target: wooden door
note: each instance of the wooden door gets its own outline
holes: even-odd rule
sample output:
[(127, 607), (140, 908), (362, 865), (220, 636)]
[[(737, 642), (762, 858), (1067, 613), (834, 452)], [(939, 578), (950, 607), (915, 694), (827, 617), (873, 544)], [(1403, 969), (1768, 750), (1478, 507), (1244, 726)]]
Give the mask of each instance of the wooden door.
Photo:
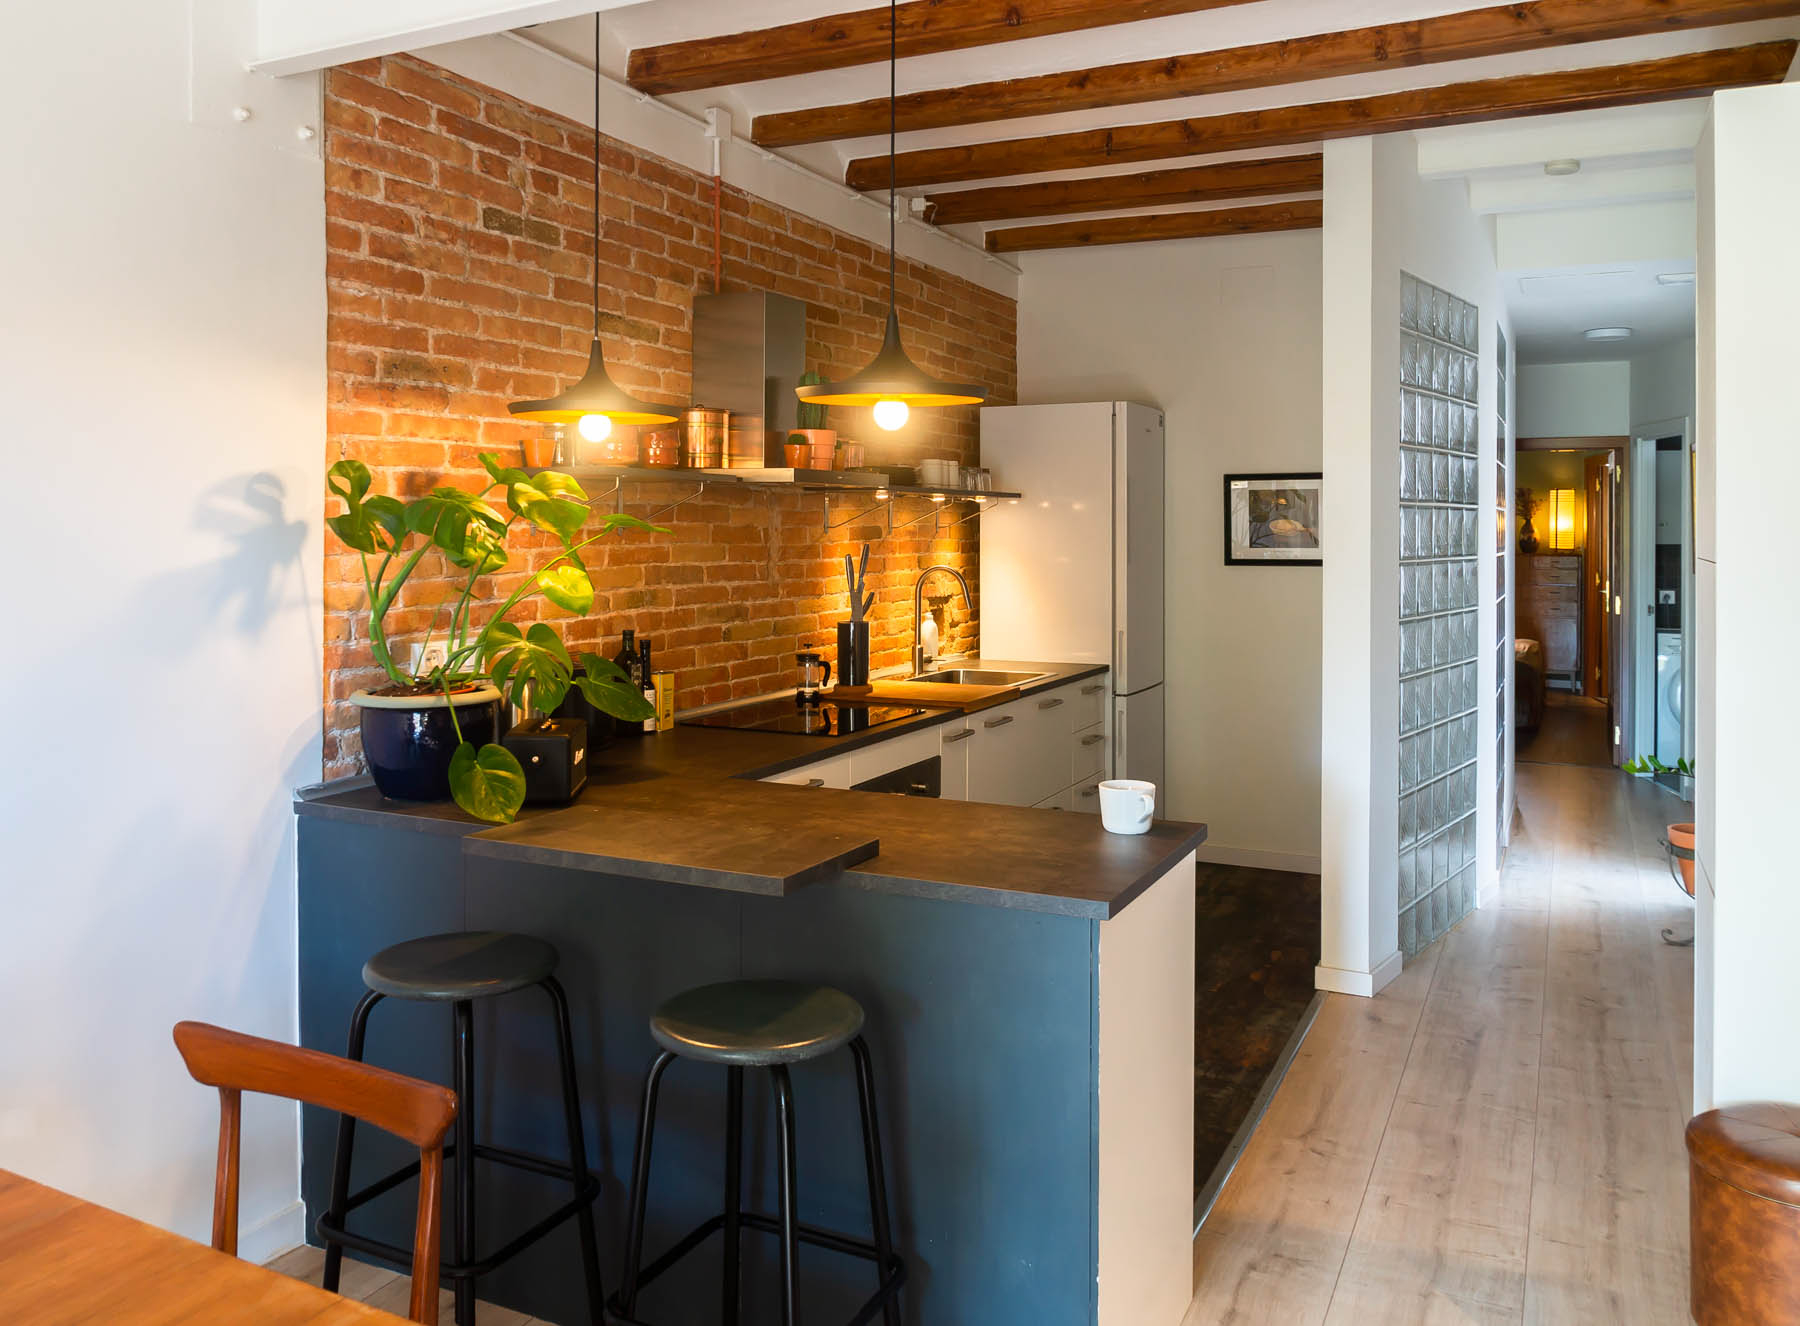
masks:
[(1584, 458), (1584, 487), (1586, 510), (1586, 530), (1583, 583), (1583, 691), (1594, 698), (1610, 700), (1612, 692), (1611, 645), (1614, 624), (1611, 610), (1612, 550), (1611, 453), (1597, 453)]

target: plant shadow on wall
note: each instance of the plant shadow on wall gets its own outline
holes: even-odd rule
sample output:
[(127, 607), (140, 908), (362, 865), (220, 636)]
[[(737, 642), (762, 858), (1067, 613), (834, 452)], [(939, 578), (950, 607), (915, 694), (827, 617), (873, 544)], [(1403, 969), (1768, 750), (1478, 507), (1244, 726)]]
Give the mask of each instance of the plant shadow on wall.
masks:
[[(623, 513), (601, 516), (598, 532), (582, 537), (590, 515), (586, 494), (574, 477), (554, 471), (527, 472), (502, 466), (492, 452), (478, 457), (492, 482), (479, 493), (441, 486), (409, 501), (370, 492), (373, 476), (360, 460), (342, 459), (328, 469), (327, 486), (346, 506), (326, 524), (360, 558), (368, 609), (368, 637), (374, 660), (389, 677), (389, 684), (351, 696), (360, 710), (364, 752), (378, 787), (386, 796), (417, 800), (451, 798), (470, 815), (493, 822), (511, 822), (525, 800), (525, 775), (515, 755), (498, 742), (502, 699), (522, 712), (553, 713), (573, 686), (601, 713), (636, 723), (654, 716), (654, 709), (616, 663), (589, 652), (573, 659), (554, 628), (539, 621), (522, 630), (506, 616), (536, 593), (567, 613), (590, 613), (596, 594), (582, 554), (618, 531), (670, 532)], [(415, 571), (432, 553), (448, 564), (463, 583), (453, 602), (436, 610), (417, 669), (402, 666), (389, 646), (386, 620)], [(561, 550), (521, 581), (479, 627), (472, 621), (479, 582), (509, 568), (509, 540), (529, 527), (554, 538)], [(486, 500), (497, 492), (504, 495), (505, 515)]]

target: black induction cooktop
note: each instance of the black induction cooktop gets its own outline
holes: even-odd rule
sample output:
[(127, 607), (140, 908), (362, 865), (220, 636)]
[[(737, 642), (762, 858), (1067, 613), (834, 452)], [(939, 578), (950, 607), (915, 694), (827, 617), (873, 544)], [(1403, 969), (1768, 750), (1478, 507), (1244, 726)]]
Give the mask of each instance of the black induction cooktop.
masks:
[(831, 737), (864, 732), (926, 713), (924, 708), (884, 704), (857, 704), (828, 701), (803, 705), (793, 698), (764, 700), (678, 720), (683, 725)]

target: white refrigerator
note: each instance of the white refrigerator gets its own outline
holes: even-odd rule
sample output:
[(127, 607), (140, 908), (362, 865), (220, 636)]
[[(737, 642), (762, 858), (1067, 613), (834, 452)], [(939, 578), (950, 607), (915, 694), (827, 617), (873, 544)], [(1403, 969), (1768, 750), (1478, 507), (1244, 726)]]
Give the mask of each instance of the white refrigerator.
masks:
[(1102, 662), (1110, 665), (1110, 777), (1146, 780), (1164, 785), (1164, 416), (1159, 408), (1126, 401), (984, 408), (980, 412), (981, 464), (992, 471), (995, 488), (1021, 492), (1022, 500), (981, 517), (980, 650), (985, 658), (1056, 662)]

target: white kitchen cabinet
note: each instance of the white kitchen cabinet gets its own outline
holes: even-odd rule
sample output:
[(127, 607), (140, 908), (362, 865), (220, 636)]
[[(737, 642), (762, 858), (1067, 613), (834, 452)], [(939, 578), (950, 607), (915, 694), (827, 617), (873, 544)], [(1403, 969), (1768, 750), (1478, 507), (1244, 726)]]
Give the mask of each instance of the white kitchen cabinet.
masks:
[(968, 747), (975, 737), (975, 729), (971, 719), (965, 716), (957, 718), (934, 729), (937, 736), (940, 757), (941, 797), (945, 799), (968, 800)]
[(1070, 749), (1071, 759), (1071, 783), (1076, 784), (1103, 776), (1106, 768), (1107, 740), (1105, 725), (1103, 720), (1087, 728), (1074, 732)]
[(813, 763), (779, 774), (766, 777), (763, 781), (813, 787), (850, 788), (852, 781), (851, 755), (842, 755)]
[(1043, 794), (1027, 763), (1030, 744), (1027, 738), (1036, 710), (1024, 708), (1030, 701), (1015, 701), (1008, 704), (975, 712), (967, 718), (975, 736), (967, 743), (967, 775), (966, 798), (971, 801), (1022, 806), (1032, 806)]
[(1084, 780), (1070, 790), (1070, 808), (1077, 813), (1099, 814), (1100, 809), (1098, 788), (1102, 778), (1092, 777)]
[(1072, 809), (1071, 802), (1075, 788), (1066, 788), (1059, 792), (1034, 804), (1034, 808), (1061, 811), (1068, 811)]
[(1064, 689), (1069, 698), (1071, 729), (1080, 730), (1105, 722), (1107, 711), (1107, 694), (1109, 687), (1107, 677), (1103, 675)]
[(929, 728), (896, 736), (855, 750), (849, 754), (849, 787), (931, 758), (940, 752), (936, 729)]

